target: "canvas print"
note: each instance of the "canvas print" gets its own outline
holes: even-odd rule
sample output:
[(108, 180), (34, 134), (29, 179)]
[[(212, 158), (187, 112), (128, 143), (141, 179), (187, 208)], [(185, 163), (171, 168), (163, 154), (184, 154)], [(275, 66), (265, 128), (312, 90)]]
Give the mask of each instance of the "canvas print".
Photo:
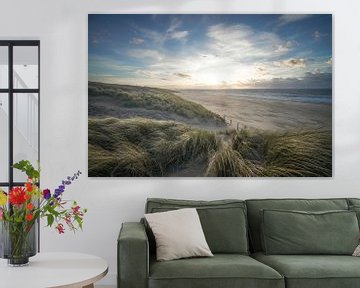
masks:
[(332, 177), (332, 14), (246, 14), (206, 15), (192, 14), (168, 15), (90, 14), (88, 20), (88, 172), (91, 177)]

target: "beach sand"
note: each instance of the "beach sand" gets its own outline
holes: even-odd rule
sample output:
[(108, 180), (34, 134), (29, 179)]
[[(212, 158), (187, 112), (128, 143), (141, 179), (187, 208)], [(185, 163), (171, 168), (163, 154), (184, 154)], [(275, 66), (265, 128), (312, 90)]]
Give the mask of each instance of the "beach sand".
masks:
[(249, 98), (243, 97), (233, 97), (226, 95), (219, 90), (217, 95), (209, 95), (201, 92), (197, 93), (193, 90), (189, 91), (182, 90), (177, 92), (176, 94), (187, 100), (195, 102), (216, 113), (223, 117), (234, 128), (249, 127), (264, 130), (270, 130), (309, 129), (319, 128), (332, 129), (332, 105), (328, 104), (308, 103)]

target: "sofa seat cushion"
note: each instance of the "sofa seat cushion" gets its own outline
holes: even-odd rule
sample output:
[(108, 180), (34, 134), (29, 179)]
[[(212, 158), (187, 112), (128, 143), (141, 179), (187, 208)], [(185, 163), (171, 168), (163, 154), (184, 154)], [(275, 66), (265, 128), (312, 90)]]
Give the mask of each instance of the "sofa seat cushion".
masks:
[(246, 255), (226, 254), (215, 254), (212, 258), (196, 258), (176, 260), (172, 261), (158, 262), (153, 259), (150, 263), (149, 288), (160, 288), (164, 287), (179, 288), (216, 288), (220, 287), (225, 288), (245, 287), (250, 288), (254, 287), (259, 288), (285, 288), (284, 278), (278, 272)]
[(256, 253), (251, 256), (257, 260), (273, 268), (285, 277), (286, 288), (316, 288), (320, 287), (333, 288), (356, 288), (360, 287), (360, 258), (351, 256), (325, 255), (266, 255), (263, 253)]

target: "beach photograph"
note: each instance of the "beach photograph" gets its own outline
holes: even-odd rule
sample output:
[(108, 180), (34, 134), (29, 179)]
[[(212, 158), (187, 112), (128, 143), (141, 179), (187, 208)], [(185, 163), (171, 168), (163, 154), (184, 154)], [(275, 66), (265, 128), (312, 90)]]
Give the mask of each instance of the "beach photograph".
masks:
[(209, 14), (88, 14), (88, 177), (332, 177), (332, 172), (332, 14)]

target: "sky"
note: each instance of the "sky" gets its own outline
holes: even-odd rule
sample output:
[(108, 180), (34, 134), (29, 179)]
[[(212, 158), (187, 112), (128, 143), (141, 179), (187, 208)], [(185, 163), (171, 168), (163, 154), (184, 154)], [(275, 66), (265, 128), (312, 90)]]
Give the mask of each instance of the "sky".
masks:
[(328, 14), (309, 15), (305, 14), (225, 14), (221, 15), (181, 14), (172, 15), (166, 14), (157, 15), (125, 14), (90, 14), (88, 24), (89, 28), (88, 33), (89, 80), (92, 81), (174, 89), (230, 89), (263, 88), (283, 89), (332, 88), (332, 15)]

